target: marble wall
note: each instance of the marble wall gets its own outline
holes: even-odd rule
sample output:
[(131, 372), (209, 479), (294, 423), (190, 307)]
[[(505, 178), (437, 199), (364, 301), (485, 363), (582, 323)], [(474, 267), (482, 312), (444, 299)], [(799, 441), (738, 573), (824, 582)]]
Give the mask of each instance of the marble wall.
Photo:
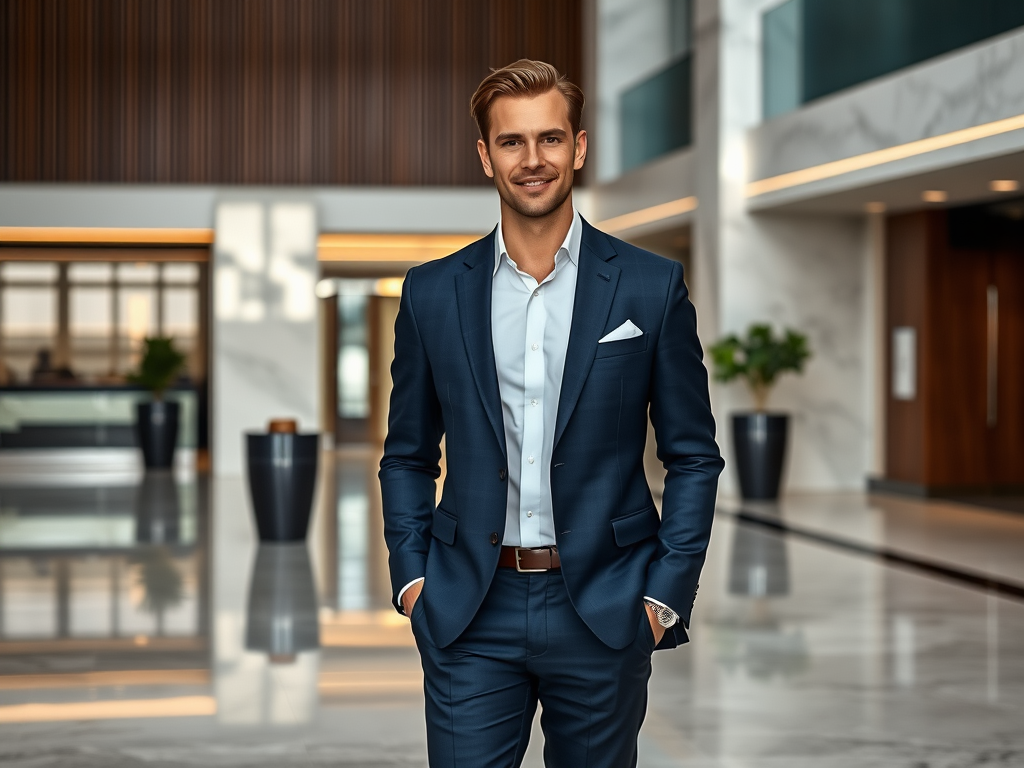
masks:
[[(694, 164), (696, 156), (692, 148), (684, 148), (647, 163), (621, 176), (611, 183), (591, 186), (574, 191), (574, 200), (583, 215), (588, 216), (595, 222), (696, 194), (695, 193)], [(588, 211), (584, 212), (581, 202), (585, 200)]]
[(302, 431), (317, 431), (319, 424), (319, 328), (314, 288), (319, 275), (316, 257), (317, 222), (315, 205), (304, 199), (239, 198), (218, 203), (215, 219), (215, 242), (212, 275), (213, 289), (211, 407), (212, 467), (217, 475), (238, 475), (244, 472), (243, 434), (251, 430), (264, 430), (270, 418), (296, 418)]
[[(1024, 113), (1024, 30), (1018, 30), (919, 64), (813, 102), (807, 106), (758, 125), (752, 135), (751, 179), (767, 178), (782, 173), (974, 126)], [(1017, 137), (1020, 147), (1024, 149), (1024, 134)]]

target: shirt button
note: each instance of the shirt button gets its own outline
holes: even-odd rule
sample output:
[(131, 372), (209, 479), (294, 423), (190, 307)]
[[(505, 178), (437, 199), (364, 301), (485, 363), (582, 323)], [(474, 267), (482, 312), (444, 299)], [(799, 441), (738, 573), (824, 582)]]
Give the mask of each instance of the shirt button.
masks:
[(533, 457), (532, 455), (528, 457), (528, 463), (532, 465), (534, 462), (535, 461), (534, 456)]
[(533, 406), (537, 406), (538, 402), (538, 400), (536, 399), (531, 399), (531, 405)]
[(498, 544), (498, 535), (495, 531), (490, 534), (490, 542), (493, 546)]
[(540, 290), (538, 289), (533, 292), (533, 296), (535, 297), (539, 296)]
[(528, 518), (532, 518), (533, 514), (532, 511), (527, 511), (527, 516)]
[(533, 351), (537, 351), (539, 349), (539, 345), (537, 343), (533, 343), (531, 348), (532, 348)]

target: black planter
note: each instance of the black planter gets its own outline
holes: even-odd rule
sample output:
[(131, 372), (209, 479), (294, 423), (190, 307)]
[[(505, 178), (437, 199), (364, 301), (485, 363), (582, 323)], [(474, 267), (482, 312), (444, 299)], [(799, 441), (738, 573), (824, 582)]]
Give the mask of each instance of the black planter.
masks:
[(245, 642), (247, 650), (266, 652), (273, 663), (291, 663), (300, 651), (312, 650), (319, 647), (319, 628), (317, 600), (309, 554), (304, 543), (294, 544), (264, 544), (259, 547), (250, 583)]
[(168, 468), (172, 466), (177, 439), (180, 414), (180, 404), (176, 402), (160, 401), (138, 403), (136, 407), (136, 423), (138, 444), (142, 451), (146, 468)]
[(789, 416), (784, 414), (750, 413), (732, 415), (733, 441), (742, 498), (749, 500), (773, 500), (778, 498), (786, 448)]
[(291, 542), (304, 540), (307, 533), (316, 481), (319, 439), (318, 434), (273, 433), (257, 434), (246, 434), (249, 486), (260, 540), (264, 542)]

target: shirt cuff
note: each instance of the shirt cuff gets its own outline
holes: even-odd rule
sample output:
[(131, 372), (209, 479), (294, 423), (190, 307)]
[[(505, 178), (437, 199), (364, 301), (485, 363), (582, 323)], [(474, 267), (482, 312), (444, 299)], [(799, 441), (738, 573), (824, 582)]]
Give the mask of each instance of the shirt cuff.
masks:
[(419, 578), (415, 579), (404, 586), (399, 593), (397, 599), (399, 606), (402, 606), (402, 611), (403, 615), (405, 614), (404, 607), (402, 599), (405, 593), (409, 588), (415, 584), (424, 580), (424, 576)]
[(644, 596), (643, 600), (657, 605), (670, 611), (674, 620), (669, 626), (673, 626), (679, 622), (679, 615), (672, 608), (653, 598), (648, 596)]

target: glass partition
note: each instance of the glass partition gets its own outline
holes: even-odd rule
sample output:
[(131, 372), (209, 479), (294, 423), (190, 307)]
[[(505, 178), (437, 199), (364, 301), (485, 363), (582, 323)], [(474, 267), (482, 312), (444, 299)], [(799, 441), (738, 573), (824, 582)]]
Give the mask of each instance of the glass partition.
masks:
[(687, 54), (652, 76), (623, 92), (621, 99), (621, 159), (624, 172), (643, 164), (674, 150), (689, 146), (691, 142), (691, 56)]
[(789, 0), (763, 15), (762, 81), (763, 87), (763, 115), (768, 118), (796, 109), (803, 102), (802, 47), (802, 0)]

